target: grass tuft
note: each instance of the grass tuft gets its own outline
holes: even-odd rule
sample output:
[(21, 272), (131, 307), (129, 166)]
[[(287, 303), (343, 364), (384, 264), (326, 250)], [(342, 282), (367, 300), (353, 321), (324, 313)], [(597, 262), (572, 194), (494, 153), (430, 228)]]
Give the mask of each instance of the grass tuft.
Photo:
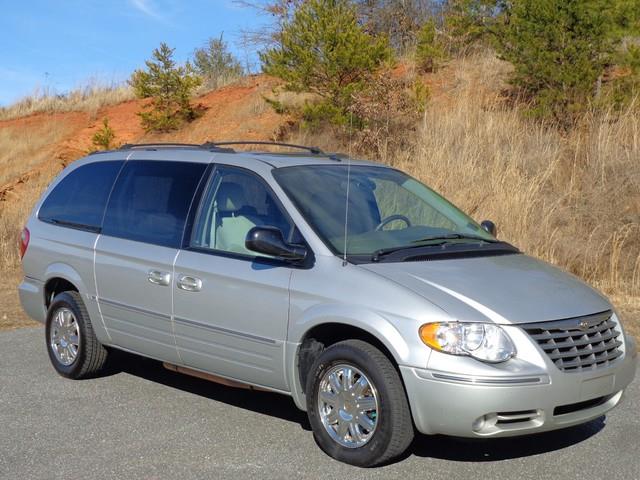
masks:
[(103, 107), (120, 103), (135, 98), (132, 89), (126, 85), (116, 84), (105, 85), (96, 81), (92, 81), (66, 94), (59, 94), (47, 89), (38, 89), (28, 96), (7, 107), (0, 107), (0, 120), (9, 120), (39, 113), (50, 113), (76, 111), (88, 112), (93, 115), (97, 114), (98, 110)]

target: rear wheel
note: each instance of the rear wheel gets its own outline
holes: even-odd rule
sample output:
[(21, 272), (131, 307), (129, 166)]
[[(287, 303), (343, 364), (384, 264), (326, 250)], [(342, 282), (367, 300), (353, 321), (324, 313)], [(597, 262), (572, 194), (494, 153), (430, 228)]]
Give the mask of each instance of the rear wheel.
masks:
[(46, 325), (46, 338), (47, 350), (52, 364), (58, 373), (66, 378), (77, 379), (89, 377), (98, 373), (105, 365), (108, 353), (104, 346), (97, 340), (87, 311), (79, 293), (74, 291), (68, 291), (56, 295), (51, 304), (48, 311)]
[(340, 461), (358, 466), (368, 467), (385, 463), (402, 454), (413, 440), (414, 432), (409, 406), (399, 374), (390, 361), (380, 350), (365, 342), (358, 340), (348, 340), (332, 345), (321, 353), (312, 366), (306, 385), (308, 415), (317, 443), (327, 454)]

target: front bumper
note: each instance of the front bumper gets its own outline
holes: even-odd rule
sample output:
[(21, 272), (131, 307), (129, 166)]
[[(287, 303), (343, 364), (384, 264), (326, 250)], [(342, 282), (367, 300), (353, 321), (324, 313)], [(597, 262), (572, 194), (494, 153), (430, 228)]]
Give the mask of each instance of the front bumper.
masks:
[(613, 365), (586, 373), (564, 373), (549, 364), (548, 373), (492, 377), (462, 374), (402, 366), (400, 368), (406, 388), (416, 428), (424, 434), (441, 434), (464, 437), (487, 437), (512, 436), (547, 431), (584, 423), (601, 416), (618, 404), (627, 385), (632, 381), (636, 371), (637, 353), (632, 339), (628, 337), (627, 348), (624, 356)]

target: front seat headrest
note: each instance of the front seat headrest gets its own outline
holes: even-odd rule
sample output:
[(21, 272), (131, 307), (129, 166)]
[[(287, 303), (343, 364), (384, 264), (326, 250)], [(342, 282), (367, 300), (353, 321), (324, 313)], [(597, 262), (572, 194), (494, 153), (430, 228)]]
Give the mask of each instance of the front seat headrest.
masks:
[(220, 187), (218, 194), (217, 206), (218, 212), (235, 212), (237, 211), (247, 204), (244, 190), (240, 185), (233, 183), (223, 183)]

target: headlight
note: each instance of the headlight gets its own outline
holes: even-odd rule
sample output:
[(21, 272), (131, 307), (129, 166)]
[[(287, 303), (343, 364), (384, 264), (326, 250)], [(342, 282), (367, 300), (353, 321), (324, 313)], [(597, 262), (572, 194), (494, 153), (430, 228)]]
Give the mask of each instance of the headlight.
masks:
[(482, 361), (494, 363), (503, 362), (513, 357), (516, 352), (515, 347), (507, 334), (500, 326), (493, 324), (452, 322), (448, 323), (430, 323), (422, 325), (419, 330), (420, 339), (428, 346), (438, 351), (455, 355), (467, 355)]

